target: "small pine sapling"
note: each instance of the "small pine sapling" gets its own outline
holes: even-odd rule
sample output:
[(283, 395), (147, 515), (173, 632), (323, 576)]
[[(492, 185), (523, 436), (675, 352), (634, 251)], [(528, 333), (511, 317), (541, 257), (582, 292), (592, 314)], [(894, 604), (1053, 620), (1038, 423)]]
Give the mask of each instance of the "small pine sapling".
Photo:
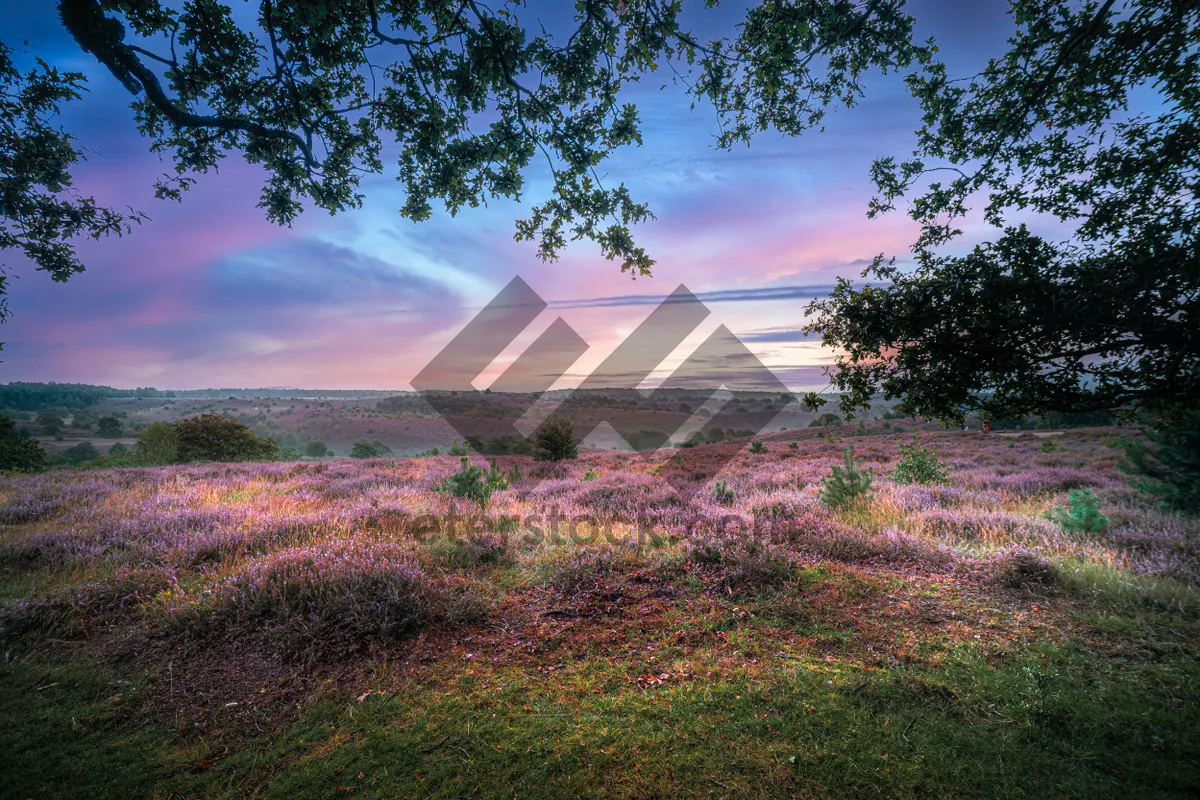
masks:
[(854, 467), (854, 450), (852, 446), (844, 451), (844, 467), (832, 466), (831, 475), (821, 480), (820, 500), (827, 506), (836, 509), (846, 508), (867, 502), (870, 494), (874, 476), (873, 469), (859, 470)]

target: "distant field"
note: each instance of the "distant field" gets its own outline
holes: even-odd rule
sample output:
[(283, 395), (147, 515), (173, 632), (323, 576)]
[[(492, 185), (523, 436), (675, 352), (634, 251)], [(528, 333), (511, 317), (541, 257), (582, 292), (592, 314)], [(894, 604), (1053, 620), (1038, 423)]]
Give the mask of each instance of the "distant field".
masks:
[[(898, 485), (887, 478), (910, 434), (890, 435), (873, 422), (866, 437), (845, 428), (791, 430), (763, 437), (767, 453), (749, 453), (748, 441), (662, 452), (657, 457), (588, 449), (559, 469), (512, 456), (497, 459), (498, 469), (521, 471), (485, 505), (433, 490), (461, 465), (454, 457), (206, 465), (48, 474), (0, 481), (0, 766), (5, 796), (25, 798), (372, 797), (825, 797), (1188, 798), (1200, 795), (1200, 522), (1160, 513), (1117, 469), (1116, 429), (1073, 429), (1051, 439), (954, 431), (920, 433), (949, 463), (946, 486)], [(876, 476), (870, 501), (840, 512), (822, 506), (819, 486), (848, 443)], [(1098, 495), (1104, 530), (1071, 533), (1043, 516), (1085, 487)], [(722, 473), (724, 496), (702, 474), (724, 446), (740, 451)], [(339, 407), (344, 427), (386, 424)], [(309, 408), (300, 425), (334, 424)]]
[[(348, 455), (353, 443), (361, 439), (380, 440), (398, 455), (421, 453), (435, 446), (445, 447), (471, 429), (500, 435), (512, 433), (512, 418), (496, 413), (506, 402), (501, 394), (488, 396), (491, 405), (481, 405), (472, 416), (443, 415), (417, 398), (405, 412), (380, 411), (375, 406), (386, 397), (374, 393), (364, 396), (347, 395), (329, 398), (268, 398), (246, 397), (118, 398), (108, 399), (85, 409), (89, 418), (115, 415), (122, 423), (123, 436), (119, 439), (102, 438), (71, 426), (73, 415), (65, 412), (61, 438), (34, 435), (50, 455), (89, 440), (104, 453), (117, 440), (131, 447), (138, 429), (156, 422), (171, 422), (201, 413), (225, 413), (252, 427), (259, 436), (281, 438), (292, 434), (301, 447), (312, 438), (321, 440), (338, 455)], [(793, 406), (748, 403), (747, 413), (738, 415), (738, 427), (754, 430), (803, 427), (817, 416)], [(618, 411), (629, 424), (641, 428), (675, 430), (692, 416), (679, 410), (680, 403), (645, 403), (644, 407)], [(554, 408), (552, 400), (535, 404), (527, 428), (531, 429)], [(610, 407), (600, 405), (583, 413), (578, 419), (607, 420), (614, 412)], [(598, 446), (616, 446), (616, 439), (595, 441)], [(691, 402), (698, 409), (704, 400)], [(17, 423), (34, 427), (30, 422)]]

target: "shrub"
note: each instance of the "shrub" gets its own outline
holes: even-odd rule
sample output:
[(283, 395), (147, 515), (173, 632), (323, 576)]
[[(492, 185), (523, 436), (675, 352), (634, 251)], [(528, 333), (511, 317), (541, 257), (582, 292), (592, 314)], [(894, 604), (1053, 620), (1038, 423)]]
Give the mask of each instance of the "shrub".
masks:
[(1068, 495), (1068, 507), (1057, 506), (1046, 512), (1045, 517), (1061, 527), (1065, 532), (1098, 533), (1108, 527), (1109, 521), (1099, 510), (1099, 499), (1090, 488), (1071, 490)]
[(713, 494), (714, 501), (722, 505), (730, 505), (735, 502), (737, 496), (735, 491), (728, 487), (725, 480), (720, 480), (714, 485)]
[(749, 449), (749, 452), (755, 454), (760, 454), (768, 451), (761, 440), (753, 440)]
[(134, 452), (134, 456), (137, 463), (148, 466), (165, 465), (175, 463), (179, 456), (179, 438), (177, 426), (167, 423), (157, 422), (152, 424), (138, 434)]
[(776, 589), (795, 577), (796, 565), (787, 555), (753, 540), (746, 540), (738, 547), (724, 551), (721, 562), (726, 567), (722, 584), (727, 593), (753, 592)]
[(450, 494), (457, 497), (471, 499), (485, 506), (493, 492), (507, 488), (508, 482), (493, 459), (489, 472), (470, 464), (468, 459), (465, 455), (461, 460), (461, 467), (459, 471), (443, 479), (434, 491)]
[(48, 464), (47, 455), (38, 443), (30, 439), (20, 437), (15, 431), (15, 423), (9, 418), (0, 416), (0, 470), (6, 471), (35, 472), (45, 469)]
[(90, 442), (84, 442), (73, 446), (55, 455), (53, 460), (55, 464), (74, 466), (100, 458), (101, 454)]
[(46, 412), (38, 415), (36, 421), (46, 435), (52, 436), (59, 433), (63, 426), (63, 420), (58, 414)]
[(856, 469), (853, 464), (854, 450), (852, 446), (844, 451), (844, 467), (832, 466), (831, 475), (821, 480), (820, 500), (826, 505), (832, 508), (845, 508), (867, 501), (874, 477), (873, 470), (869, 469), (862, 471)]
[(119, 442), (116, 442), (109, 448), (108, 453), (111, 455), (125, 454), (129, 452), (127, 447), (123, 444)]
[(585, 474), (582, 479), (583, 482), (588, 482), (596, 479), (600, 477), (600, 474), (594, 470), (589, 468)]
[(612, 546), (588, 545), (556, 548), (530, 562), (534, 580), (564, 592), (573, 593), (613, 574), (628, 573), (645, 566), (645, 558), (635, 544), (621, 544)]
[(535, 459), (542, 461), (557, 461), (577, 458), (578, 454), (577, 444), (573, 437), (573, 425), (568, 419), (553, 414), (545, 420), (538, 428), (534, 435), (535, 453)]
[(250, 461), (276, 461), (280, 459), (279, 446), (272, 440), (257, 437), (251, 429), (234, 419), (228, 419), (220, 415), (208, 413), (184, 420), (176, 424), (179, 439), (178, 460), (184, 462), (204, 460), (227, 462)]
[(329, 451), (324, 441), (317, 439), (311, 439), (306, 446), (305, 450), (305, 454), (310, 457), (317, 458), (324, 457)]
[(1039, 449), (1041, 453), (1052, 453), (1058, 450), (1057, 444), (1051, 439), (1044, 439)]
[(919, 484), (928, 485), (945, 483), (948, 476), (948, 466), (938, 459), (936, 450), (923, 447), (915, 436), (909, 445), (900, 444), (901, 459), (889, 477), (895, 482), (902, 484)]
[(798, 449), (798, 442), (794, 441), (793, 441), (788, 445), (789, 449), (796, 450)]
[(1125, 473), (1142, 476), (1148, 479), (1137, 483), (1138, 488), (1159, 498), (1166, 508), (1192, 514), (1200, 514), (1200, 410), (1194, 409), (1184, 412), (1176, 419), (1147, 428), (1144, 432), (1156, 447), (1152, 452), (1143, 442), (1123, 438), (1120, 444), (1126, 455), (1120, 466)]
[(357, 441), (353, 446), (350, 453), (351, 457), (363, 459), (368, 458), (376, 458), (391, 455), (391, 449), (378, 440), (368, 440), (364, 438)]
[(513, 558), (507, 547), (504, 538), (492, 533), (482, 533), (460, 538), (439, 538), (429, 545), (429, 553), (439, 566), (451, 569), (465, 569), (511, 562)]
[(1000, 565), (997, 578), (1002, 585), (1015, 589), (1031, 590), (1052, 588), (1061, 582), (1061, 569), (1033, 553), (1021, 550), (1006, 555)]
[(97, 426), (97, 431), (98, 435), (108, 438), (116, 438), (121, 436), (122, 430), (120, 422), (116, 417), (110, 416), (106, 416), (99, 419)]
[(294, 622), (311, 636), (327, 629), (346, 635), (399, 635), (420, 627), (429, 620), (461, 621), (483, 613), (477, 602), (472, 604), (469, 591), (460, 597), (448, 584), (430, 579), (406, 550), (395, 544), (353, 540), (280, 550), (245, 564), (234, 573), (197, 587), (164, 592), (154, 601), (158, 611), (170, 621), (183, 624)]

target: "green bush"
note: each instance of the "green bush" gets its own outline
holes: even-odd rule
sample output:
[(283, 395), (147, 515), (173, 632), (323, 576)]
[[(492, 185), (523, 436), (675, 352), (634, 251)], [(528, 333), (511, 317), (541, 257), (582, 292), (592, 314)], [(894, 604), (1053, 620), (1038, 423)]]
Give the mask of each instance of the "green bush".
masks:
[(730, 505), (736, 501), (736, 492), (732, 489), (728, 487), (725, 480), (720, 480), (714, 485), (713, 494), (714, 501), (722, 505)]
[(167, 423), (157, 422), (152, 424), (138, 434), (134, 452), (134, 457), (138, 464), (149, 466), (165, 465), (174, 463), (178, 460), (179, 450), (179, 438), (177, 426)]
[(570, 420), (560, 416), (552, 415), (545, 420), (538, 428), (534, 435), (535, 458), (540, 461), (557, 461), (577, 458), (578, 454), (577, 444), (573, 437), (574, 435), (573, 425)]
[(1057, 444), (1051, 439), (1044, 439), (1040, 448), (1040, 453), (1052, 453), (1058, 450)]
[(351, 457), (356, 458), (375, 458), (389, 456), (393, 453), (390, 448), (378, 440), (369, 440), (364, 438), (357, 441), (353, 446), (350, 453)]
[(844, 467), (832, 466), (831, 475), (821, 480), (820, 499), (825, 505), (835, 509), (846, 508), (865, 502), (869, 497), (874, 477), (873, 470), (868, 469), (864, 471), (856, 469), (854, 465), (854, 450), (852, 446), (844, 451)]
[(1109, 519), (1100, 512), (1099, 499), (1090, 488), (1070, 491), (1068, 495), (1068, 506), (1055, 506), (1045, 513), (1045, 517), (1061, 527), (1065, 532), (1096, 533), (1103, 531), (1109, 524)]
[(307, 444), (305, 450), (305, 454), (310, 457), (317, 458), (324, 457), (329, 451), (324, 441), (317, 439), (311, 439)]
[(83, 442), (56, 454), (53, 459), (53, 463), (60, 465), (74, 466), (100, 458), (101, 454), (94, 445), (89, 442)]
[(38, 472), (48, 467), (48, 458), (41, 446), (34, 440), (19, 436), (14, 429), (16, 424), (7, 417), (0, 416), (0, 471)]
[(753, 440), (749, 449), (749, 452), (755, 454), (761, 454), (768, 451), (761, 440)]
[(1143, 431), (1155, 447), (1152, 451), (1144, 442), (1123, 438), (1120, 444), (1126, 455), (1119, 467), (1127, 473), (1144, 477), (1137, 485), (1139, 489), (1158, 497), (1165, 508), (1191, 514), (1200, 514), (1200, 409), (1191, 409), (1168, 421), (1162, 421), (1148, 427)]
[(457, 497), (471, 499), (485, 506), (493, 492), (508, 488), (508, 479), (493, 460), (489, 471), (469, 464), (469, 457), (463, 456), (461, 460), (461, 466), (459, 471), (443, 479), (434, 491), (450, 494)]
[(890, 476), (894, 482), (902, 484), (944, 484), (948, 477), (948, 466), (938, 458), (936, 449), (923, 448), (915, 436), (909, 445), (901, 444), (899, 448), (901, 455), (900, 460)]
[(110, 416), (106, 416), (99, 419), (97, 426), (97, 431), (98, 435), (108, 438), (116, 438), (122, 436), (122, 430), (120, 422), (116, 417)]
[(45, 412), (39, 414), (36, 421), (46, 435), (52, 436), (60, 432), (63, 426), (63, 421), (60, 415), (56, 413)]
[(251, 429), (234, 419), (229, 419), (217, 414), (202, 414), (181, 421), (175, 425), (178, 433), (178, 461), (185, 462), (206, 460), (226, 462), (249, 461), (276, 461), (280, 459), (279, 446), (273, 440), (256, 437)]

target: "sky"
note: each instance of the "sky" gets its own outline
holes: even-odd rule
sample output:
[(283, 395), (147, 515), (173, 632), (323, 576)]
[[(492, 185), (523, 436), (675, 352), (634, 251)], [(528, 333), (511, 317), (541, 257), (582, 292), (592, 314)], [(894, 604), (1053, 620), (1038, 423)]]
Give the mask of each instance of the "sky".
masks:
[[(311, 208), (290, 228), (273, 225), (256, 206), (264, 173), (232, 153), (215, 173), (204, 174), (180, 204), (154, 199), (152, 184), (168, 168), (136, 132), (128, 93), (60, 28), (54, 3), (5, 3), (2, 39), (15, 47), (28, 40), (28, 54), (88, 75), (89, 93), (67, 106), (61, 122), (90, 152), (75, 172), (77, 189), (106, 206), (138, 208), (150, 217), (127, 236), (77, 244), (87, 271), (59, 284), (13, 252), (0, 252), (10, 283), (10, 320), (1, 328), (0, 381), (54, 381), (177, 389), (223, 387), (409, 389), (413, 378), (490, 301), (518, 275), (548, 306), (472, 385), (482, 390), (560, 317), (587, 345), (553, 388), (576, 386), (682, 283), (711, 311), (648, 381), (661, 380), (724, 325), (791, 390), (821, 389), (832, 354), (801, 334), (807, 302), (828, 292), (838, 276), (855, 278), (878, 253), (903, 260), (916, 236), (915, 224), (900, 210), (868, 221), (871, 161), (910, 153), (920, 113), (898, 75), (869, 75), (860, 105), (831, 112), (824, 130), (789, 139), (770, 132), (729, 152), (716, 149), (717, 116), (657, 74), (630, 92), (639, 109), (645, 145), (623, 149), (600, 168), (608, 183), (626, 183), (635, 200), (647, 202), (658, 219), (633, 227), (634, 236), (656, 261), (652, 276), (633, 279), (586, 241), (575, 242), (552, 264), (537, 259), (534, 244), (513, 241), (514, 223), (528, 207), (508, 200), (415, 224), (398, 213), (405, 200), (394, 163), (363, 182), (364, 207), (335, 215)], [(920, 39), (933, 35), (952, 74), (971, 75), (1001, 51), (1012, 29), (1004, 0), (910, 0)], [(730, 30), (738, 9), (723, 7), (701, 24)], [(526, 198), (548, 197), (546, 174), (528, 175)], [(978, 221), (965, 240), (987, 236)]]

